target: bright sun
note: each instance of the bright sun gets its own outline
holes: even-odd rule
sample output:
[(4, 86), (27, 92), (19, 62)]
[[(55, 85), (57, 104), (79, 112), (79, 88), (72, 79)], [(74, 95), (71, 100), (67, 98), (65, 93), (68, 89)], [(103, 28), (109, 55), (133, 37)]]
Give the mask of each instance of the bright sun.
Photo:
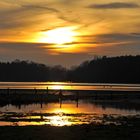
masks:
[(55, 44), (62, 45), (60, 44), (70, 43), (74, 41), (75, 41), (75, 36), (78, 34), (74, 31), (75, 29), (75, 27), (60, 27), (62, 28), (58, 28), (44, 32), (42, 32), (40, 38), (39, 37), (38, 42), (45, 43)]

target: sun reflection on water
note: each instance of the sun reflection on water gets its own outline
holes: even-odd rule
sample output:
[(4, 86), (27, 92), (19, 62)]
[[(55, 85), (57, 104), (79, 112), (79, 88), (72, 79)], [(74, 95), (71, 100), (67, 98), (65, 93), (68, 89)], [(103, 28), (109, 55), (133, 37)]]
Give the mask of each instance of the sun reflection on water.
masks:
[(79, 99), (78, 101), (74, 100), (75, 101), (67, 100), (63, 100), (60, 102), (58, 102), (43, 104), (41, 108), (41, 104), (31, 104), (26, 106), (22, 105), (20, 109), (18, 107), (11, 105), (0, 107), (0, 119), (4, 121), (0, 121), (0, 126), (15, 126), (20, 125), (18, 126), (35, 125), (48, 125), (60, 127), (63, 126), (68, 126), (84, 124), (95, 123), (100, 123), (104, 121), (104, 116), (109, 115), (119, 116), (120, 115), (127, 116), (140, 114), (140, 112), (133, 109), (124, 109), (123, 107), (118, 108), (114, 108), (114, 103), (113, 106), (106, 107), (104, 104), (106, 104), (106, 101), (101, 101), (97, 102), (97, 104), (93, 102), (93, 99), (85, 100), (84, 101)]
[(48, 119), (50, 123), (50, 125), (55, 126), (66, 126), (64, 125), (68, 126), (72, 125), (72, 122), (69, 121), (69, 116), (64, 115), (69, 112), (69, 111), (65, 109), (65, 110), (61, 108), (59, 109), (54, 110), (55, 114), (56, 115), (46, 117), (46, 119)]
[(54, 90), (59, 89), (57, 90), (61, 89), (65, 89), (65, 86), (59, 85), (55, 85), (50, 87), (52, 89), (56, 89)]
[(72, 89), (71, 86), (61, 85), (53, 85), (49, 86), (49, 89), (58, 90), (68, 90)]
[(49, 117), (50, 121), (50, 125), (55, 126), (66, 126), (64, 125), (70, 126), (72, 123), (69, 121), (67, 116), (59, 115), (55, 115), (57, 116), (53, 116)]

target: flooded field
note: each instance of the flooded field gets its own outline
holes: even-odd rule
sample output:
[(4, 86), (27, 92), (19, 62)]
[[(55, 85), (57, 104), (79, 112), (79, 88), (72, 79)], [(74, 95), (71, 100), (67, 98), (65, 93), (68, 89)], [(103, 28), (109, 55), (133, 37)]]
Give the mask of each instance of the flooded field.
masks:
[(85, 124), (98, 123), (106, 124), (107, 123), (114, 123), (115, 125), (119, 125), (119, 122), (111, 119), (112, 118), (130, 116), (140, 116), (140, 84), (102, 84), (80, 83), (75, 83), (53, 82), (0, 82), (0, 126), (13, 126), (40, 125), (63, 126), (68, 126)]
[(84, 124), (97, 123), (111, 123), (111, 122), (116, 124), (118, 123), (113, 120), (112, 122), (109, 118), (105, 122), (105, 118), (125, 116), (133, 116), (140, 115), (140, 109), (134, 109), (136, 108), (128, 109), (124, 107), (118, 107), (104, 105), (102, 102), (98, 103), (94, 103), (93, 101), (89, 100), (80, 100), (78, 103), (74, 101), (65, 101), (61, 104), (57, 102), (58, 103), (38, 104), (33, 104), (17, 106), (12, 105), (8, 105), (1, 107), (0, 108), (0, 124), (1, 126), (6, 125), (10, 125), (14, 126), (17, 125), (21, 126), (28, 125), (45, 125), (58, 126), (62, 126), (67, 125), (67, 126)]

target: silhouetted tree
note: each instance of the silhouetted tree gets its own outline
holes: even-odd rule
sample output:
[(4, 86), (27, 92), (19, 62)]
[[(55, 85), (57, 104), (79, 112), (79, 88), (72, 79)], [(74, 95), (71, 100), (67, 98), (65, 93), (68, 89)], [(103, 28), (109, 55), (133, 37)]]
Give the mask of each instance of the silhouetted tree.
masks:
[(56, 66), (54, 67), (50, 67), (43, 64), (39, 64), (34, 62), (24, 61), (16, 60), (10, 63), (9, 62), (5, 63), (0, 62), (0, 81), (50, 81), (55, 80), (53, 81), (62, 80), (64, 79), (64, 69), (65, 68)]
[(110, 83), (140, 83), (140, 56), (128, 56), (112, 57), (108, 58), (110, 57), (103, 56), (102, 58), (94, 59), (90, 61), (87, 61), (78, 66), (74, 69), (69, 70), (67, 74), (67, 79), (68, 81), (79, 82), (91, 82)]
[(109, 83), (140, 83), (140, 57), (139, 55), (137, 56), (129, 56), (111, 57), (107, 57), (105, 56), (96, 58), (90, 61), (86, 61), (79, 65), (70, 69), (69, 70), (59, 65), (55, 66), (47, 66), (43, 64), (40, 64), (33, 62), (16, 60), (12, 62), (0, 62), (0, 81), (61, 81), (82, 82), (88, 82)]

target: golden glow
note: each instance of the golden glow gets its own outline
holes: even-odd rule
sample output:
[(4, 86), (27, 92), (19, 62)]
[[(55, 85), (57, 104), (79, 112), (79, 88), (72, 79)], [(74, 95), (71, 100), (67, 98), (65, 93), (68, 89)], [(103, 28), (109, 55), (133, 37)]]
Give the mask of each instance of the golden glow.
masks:
[(41, 32), (40, 37), (36, 40), (38, 40), (37, 42), (45, 43), (54, 44), (61, 45), (66, 43), (70, 43), (74, 41), (75, 41), (76, 38), (74, 37), (77, 35), (76, 31), (73, 31), (77, 28), (75, 27), (62, 27), (54, 29), (47, 31)]
[(71, 123), (72, 122), (68, 121), (68, 117), (66, 116), (61, 115), (63, 116), (59, 115), (56, 115), (58, 116), (51, 116), (50, 119), (50, 124), (53, 126), (60, 126), (71, 125)]
[(60, 109), (55, 109), (54, 111), (55, 115), (56, 113), (57, 115), (46, 117), (46, 118), (50, 120), (50, 125), (55, 126), (63, 126), (67, 125), (68, 126), (72, 125), (72, 122), (68, 120), (73, 117), (69, 116), (66, 116), (65, 113), (69, 113), (69, 109), (64, 108), (66, 109), (58, 108)]
[[(74, 101), (64, 101), (62, 105), (62, 108), (60, 108), (60, 104), (59, 103), (55, 103), (43, 104), (43, 108), (41, 109), (39, 104), (38, 106), (34, 105), (28, 108), (21, 110), (26, 114), (26, 111), (27, 113), (27, 117), (26, 115), (22, 117), (23, 118), (29, 120), (27, 121), (22, 121), (22, 120), (11, 124), (6, 122), (1, 123), (0, 125), (17, 125), (21, 126), (26, 125), (43, 125), (62, 126), (66, 126), (82, 124), (86, 124), (90, 123), (94, 121), (99, 122), (101, 118), (102, 115), (103, 117), (103, 114), (126, 114), (126, 111), (122, 111), (111, 108), (104, 109), (103, 107), (95, 105), (92, 103), (83, 102), (79, 102), (79, 104), (77, 108), (77, 103)], [(27, 111), (29, 108), (35, 110), (32, 112)], [(36, 116), (34, 116), (34, 114), (36, 111), (38, 115)], [(11, 118), (19, 119), (20, 118), (12, 116), (14, 117)], [(20, 111), (16, 108), (15, 112)], [(39, 122), (38, 120), (39, 118), (40, 120)], [(12, 109), (13, 111), (13, 108)], [(37, 119), (37, 122), (36, 120)]]
[(50, 88), (48, 89), (60, 90), (61, 89), (62, 90), (66, 89), (70, 90), (71, 88), (71, 86), (59, 85), (53, 85), (48, 87)]
[(59, 85), (55, 85), (50, 87), (52, 88), (50, 89), (56, 89), (54, 90), (59, 89), (57, 90), (61, 89), (64, 89), (64, 86)]
[(54, 109), (51, 110), (51, 113), (59, 114), (68, 113), (66, 114), (70, 113), (74, 113), (75, 112), (75, 108), (74, 110), (75, 106), (71, 106), (68, 104), (69, 105), (65, 105), (63, 106), (62, 104), (62, 108), (60, 108), (60, 104), (58, 104), (58, 106)]

